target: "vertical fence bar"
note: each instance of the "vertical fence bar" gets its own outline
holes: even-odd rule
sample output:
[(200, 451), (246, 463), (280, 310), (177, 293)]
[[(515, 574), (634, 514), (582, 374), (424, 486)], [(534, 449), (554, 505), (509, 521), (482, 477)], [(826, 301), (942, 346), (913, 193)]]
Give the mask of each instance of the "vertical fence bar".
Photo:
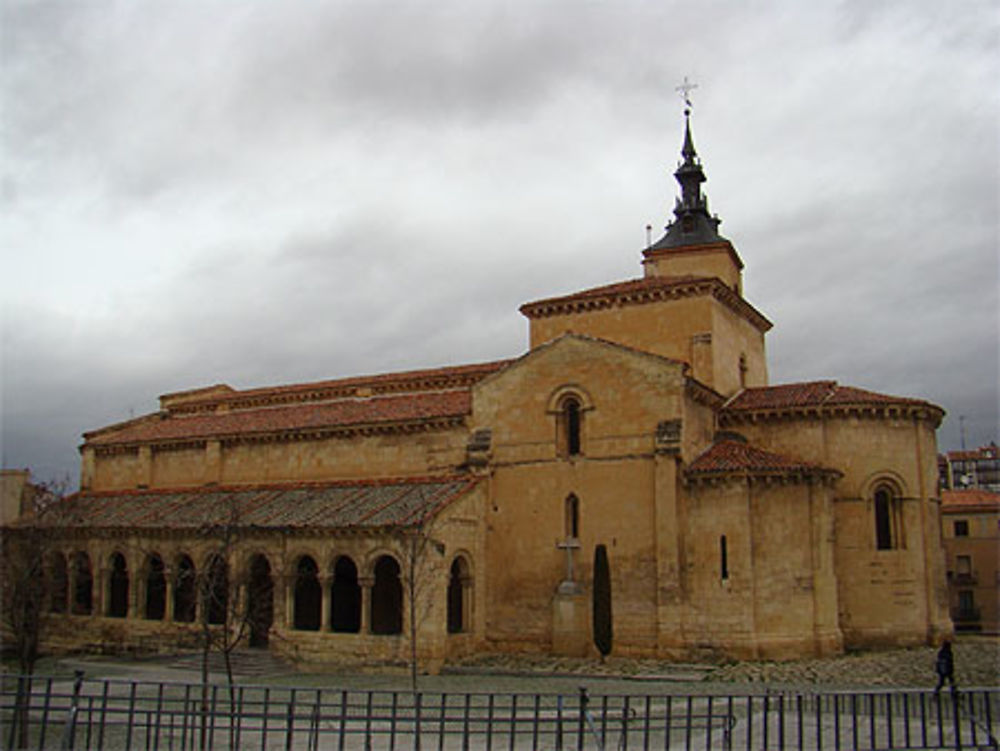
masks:
[(491, 692), (488, 696), (486, 731), (486, 751), (492, 751), (492, 733), (494, 710), (494, 696)]
[(589, 699), (586, 687), (581, 686), (578, 688), (579, 702), (579, 714), (577, 724), (577, 751), (583, 751), (585, 742), (585, 727), (587, 707)]
[(643, 751), (649, 751), (649, 743), (651, 731), (650, 723), (651, 721), (651, 696), (647, 695), (645, 698), (644, 721), (643, 728)]
[(414, 707), (415, 729), (414, 743), (413, 747), (416, 751), (420, 751), (421, 746), (422, 726), (422, 693), (416, 692), (414, 700)]
[(512, 700), (511, 703), (510, 727), (509, 746), (508, 744), (509, 751), (514, 751), (515, 746), (516, 726), (517, 704), (518, 695), (516, 693), (511, 695)]
[(902, 709), (904, 720), (904, 743), (908, 748), (911, 744), (910, 717), (909, 696), (908, 692), (902, 695)]
[(823, 695), (817, 694), (814, 698), (815, 703), (814, 707), (815, 713), (815, 747), (817, 751), (822, 751), (823, 746), (822, 721), (822, 705)]
[(390, 733), (389, 744), (389, 751), (394, 751), (396, 741), (398, 706), (398, 692), (393, 691), (391, 695)]
[[(555, 745), (556, 751), (562, 751), (563, 747), (563, 730), (562, 726), (563, 718), (562, 710), (563, 706), (562, 697), (560, 694), (557, 698), (557, 709), (555, 733)], [(540, 697), (537, 693), (535, 699), (533, 717), (533, 738), (534, 744), (537, 748), (538, 716), (538, 712)]]
[(292, 688), (290, 693), (286, 711), (286, 728), (285, 745), (286, 751), (292, 751), (294, 734), (295, 714), (294, 710), (296, 697), (296, 689)]
[(706, 737), (706, 748), (712, 748), (712, 730), (714, 709), (713, 702), (713, 698), (710, 694), (707, 698)]
[(801, 694), (796, 694), (796, 712), (798, 728), (797, 735), (797, 742), (799, 751), (803, 751), (804, 747), (804, 734), (803, 711), (803, 698)]
[(685, 728), (685, 751), (690, 751), (691, 747), (693, 728), (692, 730), (693, 696), (688, 695), (686, 705)]
[(438, 751), (443, 751), (446, 725), (446, 715), (447, 693), (443, 692), (440, 695), (439, 722), (438, 747)]
[(928, 744), (926, 705), (926, 693), (922, 692), (919, 694), (920, 706), (921, 743), (921, 746), (926, 747)]
[(470, 726), (471, 694), (466, 693), (465, 698), (463, 718), (462, 743), (461, 746), (464, 751), (469, 751)]
[(762, 726), (763, 736), (763, 748), (768, 748), (770, 716), (770, 694), (765, 694), (763, 698)]
[(622, 712), (622, 725), (620, 741), (619, 745), (621, 749), (628, 749), (629, 722), (631, 709), (630, 702), (630, 698), (627, 694), (624, 698)]
[(53, 680), (52, 678), (48, 678), (46, 682), (45, 695), (42, 712), (41, 723), (39, 731), (39, 736), (38, 749), (45, 749), (45, 744), (44, 744), (48, 722)]
[(953, 731), (955, 735), (954, 739), (956, 751), (961, 751), (962, 746), (961, 733), (960, 710), (958, 699), (958, 695), (953, 686), (951, 688)]
[(754, 698), (751, 694), (746, 697), (746, 722), (747, 726), (746, 733), (746, 747), (747, 751), (751, 751), (753, 747), (752, 743), (753, 733), (753, 708)]
[(670, 743), (670, 736), (672, 713), (672, 696), (668, 695), (666, 698), (666, 704), (664, 712), (664, 751), (669, 751)]
[[(98, 729), (98, 748), (104, 748), (104, 735), (107, 712), (109, 683), (106, 679), (103, 683)], [(88, 748), (89, 746), (89, 728), (88, 730)]]
[(372, 746), (372, 705), (375, 700), (375, 691), (369, 691), (366, 699), (365, 700), (365, 749), (370, 749)]
[(130, 751), (132, 746), (132, 735), (134, 724), (135, 698), (136, 694), (136, 683), (132, 682), (130, 685), (128, 702), (127, 721), (125, 744), (125, 751)]

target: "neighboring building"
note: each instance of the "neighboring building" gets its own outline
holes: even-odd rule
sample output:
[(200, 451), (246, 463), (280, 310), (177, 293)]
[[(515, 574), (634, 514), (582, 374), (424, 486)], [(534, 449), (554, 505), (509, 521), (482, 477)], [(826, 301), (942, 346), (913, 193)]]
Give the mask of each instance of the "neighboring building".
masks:
[(419, 657), (428, 666), (471, 652), (591, 653), (590, 587), (594, 547), (606, 545), (611, 567), (615, 653), (642, 656), (779, 658), (837, 653), (848, 647), (925, 644), (950, 634), (937, 490), (935, 433), (944, 411), (925, 401), (870, 392), (829, 381), (768, 385), (764, 338), (772, 324), (743, 297), (742, 260), (710, 214), (700, 186), (705, 179), (687, 124), (677, 179), (682, 190), (665, 236), (642, 252), (643, 277), (522, 305), (530, 326), (530, 350), (514, 360), (239, 391), (222, 385), (161, 396), (159, 412), (84, 434), (80, 491), (52, 518), (51, 578), (54, 582), (49, 648), (172, 647), (198, 639), (198, 620), (224, 621), (219, 602), (249, 614), (249, 644), (312, 660), (404, 660), (409, 650), (409, 624), (415, 624)]
[(942, 490), (978, 489), (1000, 494), (1000, 449), (994, 441), (987, 445), (974, 450), (951, 451), (938, 456), (940, 482)]
[(1000, 633), (1000, 522), (1000, 494), (979, 490), (955, 490), (942, 493), (942, 529), (944, 540), (951, 614), (956, 630), (992, 633)]
[(11, 524), (20, 517), (32, 509), (36, 491), (35, 487), (30, 481), (30, 471), (26, 469), (2, 469), (0, 473), (0, 526)]

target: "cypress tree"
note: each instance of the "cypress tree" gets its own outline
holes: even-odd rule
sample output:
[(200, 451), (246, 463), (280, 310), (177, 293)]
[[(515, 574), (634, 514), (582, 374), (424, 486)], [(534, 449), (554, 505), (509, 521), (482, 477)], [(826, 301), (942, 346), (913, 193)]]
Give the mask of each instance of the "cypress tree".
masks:
[(602, 662), (612, 649), (612, 604), (610, 571), (606, 546), (601, 544), (595, 547), (593, 575), (593, 606), (592, 610), (593, 622), (593, 636), (594, 642), (601, 655)]

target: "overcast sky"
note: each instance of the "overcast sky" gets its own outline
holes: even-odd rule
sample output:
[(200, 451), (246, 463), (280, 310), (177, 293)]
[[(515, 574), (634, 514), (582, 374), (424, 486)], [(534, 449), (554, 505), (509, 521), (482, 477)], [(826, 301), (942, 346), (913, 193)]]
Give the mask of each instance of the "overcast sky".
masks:
[(523, 302), (639, 276), (647, 223), (659, 232), (670, 217), (684, 116), (675, 87), (687, 76), (695, 82), (693, 128), (708, 178), (706, 193), (746, 264), (745, 295), (776, 324), (767, 339), (772, 383), (828, 378), (876, 391), (930, 399), (949, 411), (938, 440), (944, 449), (958, 448), (961, 414), (969, 447), (998, 438), (998, 7), (993, 0), (949, 2), (568, 2), (221, 2), (20, 2), (0, 0), (0, 224), (2, 320), (2, 466), (32, 468), (37, 479), (77, 476), (81, 432), (157, 409), (158, 394), (222, 382), (243, 388), (517, 356), (527, 347), (527, 322), (516, 310)]

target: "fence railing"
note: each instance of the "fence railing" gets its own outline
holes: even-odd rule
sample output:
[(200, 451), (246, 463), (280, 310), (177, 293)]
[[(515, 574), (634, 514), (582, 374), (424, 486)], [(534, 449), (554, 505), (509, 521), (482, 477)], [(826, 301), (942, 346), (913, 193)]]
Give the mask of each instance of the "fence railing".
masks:
[(0, 747), (43, 749), (262, 749), (440, 749), (749, 749), (909, 749), (996, 748), (1000, 713), (1000, 689), (988, 688), (941, 694), (914, 690), (863, 692), (782, 693), (714, 695), (591, 695), (584, 687), (574, 694), (460, 693), (346, 690), (257, 686), (103, 680), (85, 680), (81, 673), (74, 678), (0, 676)]

